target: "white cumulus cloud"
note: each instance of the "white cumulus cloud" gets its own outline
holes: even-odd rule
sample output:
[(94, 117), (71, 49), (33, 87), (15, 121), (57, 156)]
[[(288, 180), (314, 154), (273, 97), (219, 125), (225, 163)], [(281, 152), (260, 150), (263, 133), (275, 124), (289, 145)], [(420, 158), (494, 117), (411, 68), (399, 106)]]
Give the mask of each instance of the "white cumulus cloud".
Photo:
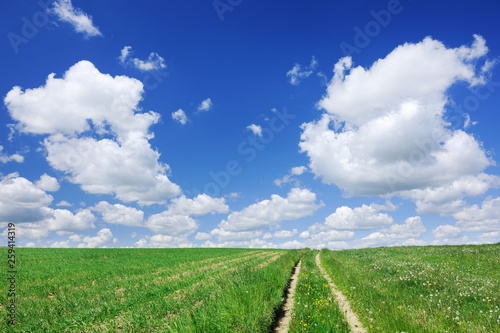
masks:
[(50, 192), (54, 192), (59, 190), (60, 186), (56, 178), (50, 176), (46, 174), (43, 174), (37, 182), (35, 183), (37, 187), (45, 191)]
[(264, 200), (249, 206), (240, 211), (231, 213), (228, 217), (219, 224), (220, 228), (227, 231), (244, 231), (267, 230), (283, 221), (290, 220), (294, 220), (311, 215), (324, 204), (316, 204), (316, 194), (307, 189), (292, 188), (286, 198), (273, 194), (270, 200)]
[(495, 188), (500, 186), (500, 177), (483, 173), (472, 176), (464, 176), (448, 184), (436, 187), (429, 187), (422, 189), (415, 189), (408, 191), (403, 191), (400, 193), (402, 197), (414, 199), (417, 207), (417, 213), (422, 214), (427, 213), (439, 215), (453, 215), (467, 205), (463, 197), (475, 197), (483, 194), (491, 188)]
[(187, 236), (195, 232), (198, 228), (198, 223), (192, 218), (188, 216), (184, 215), (176, 214), (178, 215), (172, 215), (168, 212), (162, 212), (164, 213), (155, 214), (149, 217), (149, 218), (146, 222), (146, 227), (147, 227), (158, 234), (164, 235), (179, 236)]
[(467, 206), (453, 215), (456, 221), (456, 226), (465, 231), (472, 232), (487, 232), (500, 231), (500, 197), (495, 198), (488, 198), (483, 201), (480, 208), (478, 205)]
[(305, 243), (308, 247), (317, 249), (329, 247), (328, 244), (334, 242), (333, 245), (337, 242), (343, 242), (340, 244), (344, 245), (347, 244), (343, 241), (353, 239), (354, 235), (355, 235), (353, 231), (343, 230), (342, 231), (336, 230), (330, 230), (326, 231), (322, 231), (318, 233), (312, 235), (307, 232), (301, 233), (301, 238), (305, 239)]
[[(167, 199), (180, 195), (180, 187), (169, 180), (167, 175), (169, 166), (159, 161), (160, 153), (152, 148), (149, 141), (154, 135), (149, 132), (149, 127), (159, 121), (160, 115), (154, 112), (139, 113), (139, 104), (144, 90), (141, 81), (124, 76), (112, 76), (100, 73), (89, 61), (80, 61), (69, 69), (62, 78), (55, 78), (55, 74), (50, 74), (44, 86), (24, 91), (19, 87), (14, 87), (7, 95), (4, 101), (13, 119), (17, 121), (16, 127), (21, 133), (44, 134), (50, 135), (43, 140), (43, 145), (47, 153), (46, 159), (54, 169), (65, 172), (71, 182), (79, 184), (84, 191), (95, 194), (115, 194), (117, 198), (125, 202), (137, 201), (141, 204), (163, 203)], [(86, 136), (85, 132), (94, 130), (97, 136), (106, 135), (106, 138), (99, 139), (93, 136)]]
[(480, 243), (495, 243), (500, 242), (500, 231), (496, 231), (494, 232), (483, 233), (477, 237), (476, 241)]
[(16, 173), (3, 177), (0, 182), (0, 222), (24, 223), (37, 222), (43, 221), (53, 215), (53, 211), (48, 206), (53, 202), (53, 197), (25, 178), (21, 177)]
[(473, 45), (452, 49), (429, 37), (418, 43), (401, 45), (384, 58), (377, 61), (368, 69), (353, 66), (351, 57), (342, 58), (335, 66), (334, 75), (327, 89), (327, 94), (317, 105), (326, 111), (320, 119), (303, 125), (300, 146), (301, 151), (307, 154), (310, 161), (309, 168), (327, 184), (335, 184), (349, 195), (383, 195), (430, 187), (444, 186), (462, 177), (476, 175), (492, 164), (481, 145), (473, 136), (459, 129), (452, 130), (445, 120), (446, 109), (450, 102), (447, 90), (457, 82), (465, 82), (472, 86), (484, 83), (486, 74), (481, 70), (480, 61), (488, 52), (482, 36), (475, 35)]
[(415, 216), (406, 219), (404, 224), (394, 224), (387, 228), (382, 229), (367, 236), (359, 240), (354, 241), (354, 245), (361, 247), (386, 246), (406, 245), (417, 244), (422, 240), (419, 239), (426, 230), (426, 229), (419, 216)]
[(191, 216), (200, 216), (208, 214), (223, 213), (228, 213), (229, 207), (225, 203), (225, 198), (213, 198), (205, 194), (200, 194), (192, 199), (188, 198), (183, 195), (180, 196), (171, 200), (168, 206), (168, 214), (179, 214)]
[(183, 125), (185, 125), (186, 124), (188, 120), (187, 116), (183, 110), (181, 109), (171, 113), (171, 115), (173, 120), (177, 121), (178, 122)]
[(83, 243), (78, 244), (78, 248), (95, 248), (101, 246), (101, 247), (105, 245), (106, 244), (116, 243), (117, 239), (112, 237), (114, 236), (113, 235), (110, 229), (106, 228), (99, 230), (96, 237), (86, 237), (83, 239)]
[(460, 228), (450, 225), (441, 225), (432, 231), (432, 232), (435, 239), (441, 239), (456, 238), (462, 235), (462, 232)]
[(68, 232), (72, 232), (85, 231), (95, 227), (94, 223), (95, 217), (90, 210), (86, 209), (81, 210), (74, 214), (67, 210), (59, 209), (53, 210), (53, 217), (48, 219), (47, 220), (47, 226), (49, 230), (58, 231), (60, 234)]
[(262, 127), (258, 125), (254, 124), (252, 124), (246, 127), (246, 128), (251, 131), (254, 135), (261, 136), (262, 136)]
[(105, 201), (101, 201), (93, 207), (93, 211), (94, 210), (102, 214), (102, 218), (105, 222), (113, 224), (117, 224), (134, 227), (138, 227), (143, 226), (144, 215), (143, 211), (135, 208), (126, 206), (119, 204), (111, 204)]
[(200, 111), (209, 111), (213, 106), (213, 104), (210, 98), (206, 98), (208, 99), (203, 100), (199, 106), (198, 106), (197, 110)]
[[(225, 198), (213, 198), (205, 194), (201, 194), (192, 199), (188, 198), (183, 195), (171, 200), (166, 210), (158, 214), (151, 215), (146, 222), (145, 226), (155, 232), (162, 235), (178, 236), (178, 238), (185, 238), (195, 232), (198, 228), (198, 224), (191, 216), (200, 216), (209, 214), (226, 213), (229, 211), (229, 207), (225, 204)], [(204, 237), (203, 232), (199, 237)]]
[(380, 210), (391, 210), (394, 208), (392, 205), (386, 206), (374, 204), (366, 205), (364, 204), (360, 207), (355, 207), (354, 209), (347, 206), (338, 207), (334, 213), (328, 216), (325, 220), (325, 227), (329, 229), (348, 229), (352, 230), (369, 229), (373, 229), (379, 227), (391, 225), (395, 222), (392, 217), (386, 213), (381, 213)]

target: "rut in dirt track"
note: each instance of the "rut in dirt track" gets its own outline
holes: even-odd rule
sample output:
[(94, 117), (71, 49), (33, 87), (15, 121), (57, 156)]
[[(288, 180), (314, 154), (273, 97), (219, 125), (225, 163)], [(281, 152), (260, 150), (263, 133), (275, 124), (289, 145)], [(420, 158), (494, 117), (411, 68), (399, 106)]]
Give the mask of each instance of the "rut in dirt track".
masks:
[(288, 332), (291, 319), (292, 312), (294, 300), (295, 291), (297, 284), (299, 274), (301, 265), (301, 259), (292, 271), (292, 275), (289, 281), (289, 287), (286, 292), (285, 298), (285, 302), (282, 308), (276, 313), (276, 317), (275, 322), (272, 327), (273, 327), (273, 332), (282, 333)]

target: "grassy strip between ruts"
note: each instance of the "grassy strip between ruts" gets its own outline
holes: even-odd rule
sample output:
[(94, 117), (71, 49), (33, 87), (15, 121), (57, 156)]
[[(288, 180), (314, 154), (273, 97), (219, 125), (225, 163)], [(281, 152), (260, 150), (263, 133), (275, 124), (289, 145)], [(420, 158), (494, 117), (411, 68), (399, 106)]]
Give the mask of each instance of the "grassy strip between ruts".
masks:
[(289, 332), (350, 332), (349, 326), (344, 317), (336, 302), (330, 286), (321, 273), (315, 262), (315, 256), (318, 251), (309, 251), (302, 259), (301, 269), (297, 286), (295, 292), (295, 298), (294, 307), (292, 313), (292, 320)]
[(350, 300), (351, 306), (367, 329), (372, 332), (500, 332), (500, 244), (490, 245), (405, 247), (382, 248), (336, 251), (322, 250), (320, 258), (323, 265), (343, 294)]
[[(18, 324), (14, 332), (133, 331), (138, 332), (165, 331), (188, 332), (209, 331), (212, 326), (217, 328), (237, 326), (240, 331), (259, 332), (253, 328), (261, 327), (272, 320), (274, 309), (281, 300), (282, 289), (274, 290), (281, 281), (285, 285), (290, 271), (300, 255), (298, 251), (215, 249), (182, 249), (144, 250), (122, 249), (105, 250), (53, 249), (22, 249), (18, 290)], [(248, 313), (239, 320), (232, 319), (232, 312), (225, 311), (215, 312), (211, 308), (231, 307), (245, 299), (236, 295), (242, 292), (236, 287), (247, 288), (248, 303), (245, 307)], [(284, 253), (279, 259), (260, 269), (251, 271), (257, 266), (275, 257), (278, 253)], [(0, 326), (0, 332), (7, 328), (3, 317)], [(0, 303), (4, 304), (5, 293), (2, 289)]]

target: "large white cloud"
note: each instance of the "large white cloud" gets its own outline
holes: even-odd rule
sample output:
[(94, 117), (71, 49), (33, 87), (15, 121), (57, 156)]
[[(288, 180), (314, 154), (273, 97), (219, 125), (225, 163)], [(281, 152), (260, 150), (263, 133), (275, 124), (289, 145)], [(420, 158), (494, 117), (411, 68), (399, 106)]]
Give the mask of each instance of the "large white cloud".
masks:
[[(142, 97), (143, 86), (140, 81), (124, 76), (112, 76), (100, 73), (89, 61), (80, 61), (69, 69), (62, 78), (55, 78), (55, 74), (50, 74), (44, 86), (23, 91), (20, 87), (14, 87), (7, 95), (4, 101), (12, 118), (18, 122), (16, 128), (22, 133), (49, 134), (42, 142), (47, 152), (47, 160), (53, 168), (67, 173), (71, 182), (81, 185), (83, 190), (90, 193), (107, 194), (115, 194), (117, 198), (125, 202), (136, 201), (142, 204), (164, 203), (166, 199), (180, 195), (180, 187), (169, 180), (167, 174), (169, 166), (159, 161), (160, 153), (152, 148), (149, 141), (153, 136), (148, 127), (158, 122), (160, 115), (154, 112), (139, 113), (139, 103)], [(94, 131), (97, 136), (107, 136), (99, 140), (87, 132)]]
[(270, 200), (264, 200), (249, 206), (240, 211), (231, 213), (228, 217), (219, 224), (220, 228), (227, 231), (246, 231), (267, 230), (277, 225), (281, 222), (287, 220), (294, 220), (311, 215), (324, 204), (316, 204), (316, 194), (307, 189), (292, 188), (286, 198), (273, 194)]
[(299, 147), (308, 155), (312, 172), (326, 183), (337, 185), (349, 195), (381, 195), (416, 189), (446, 185), (462, 177), (475, 175), (494, 163), (486, 155), (480, 143), (471, 135), (461, 130), (452, 130), (444, 119), (447, 105), (450, 101), (446, 91), (455, 83), (460, 81), (475, 85), (485, 83), (486, 73), (482, 70), (492, 66), (480, 66), (479, 61), (488, 51), (483, 38), (476, 35), (471, 47), (464, 46), (454, 49), (445, 47), (442, 43), (429, 37), (418, 43), (401, 45), (384, 58), (377, 61), (369, 68), (353, 67), (351, 57), (342, 58), (335, 66), (334, 76), (329, 85), (326, 95), (317, 105), (326, 111), (320, 120), (304, 124)]
[(48, 134), (61, 133), (69, 135), (77, 134), (91, 129), (91, 124), (103, 132), (107, 131), (107, 126), (121, 137), (130, 132), (134, 131), (147, 132), (150, 125), (158, 120), (159, 115), (155, 113), (136, 113), (143, 90), (143, 84), (138, 80), (124, 76), (113, 76), (100, 73), (90, 61), (80, 61), (74, 65), (65, 73), (63, 78), (56, 78), (54, 73), (49, 75), (44, 86), (32, 89), (27, 89), (23, 92), (21, 87), (16, 86), (6, 94), (5, 103), (13, 119), (20, 123), (16, 126), (21, 132), (37, 134)]

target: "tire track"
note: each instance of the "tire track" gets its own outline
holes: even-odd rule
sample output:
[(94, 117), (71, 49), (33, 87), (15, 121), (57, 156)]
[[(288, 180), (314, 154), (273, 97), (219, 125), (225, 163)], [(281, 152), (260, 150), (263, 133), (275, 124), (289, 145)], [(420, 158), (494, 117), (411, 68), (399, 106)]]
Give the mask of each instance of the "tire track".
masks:
[(301, 266), (301, 261), (300, 259), (290, 280), (290, 285), (287, 291), (286, 296), (286, 301), (281, 310), (282, 311), (281, 316), (282, 316), (279, 320), (276, 327), (275, 326), (274, 332), (280, 333), (284, 333), (288, 332), (292, 316), (291, 317), (294, 302), (294, 298), (296, 286), (297, 286), (298, 278)]
[(262, 263), (257, 266), (258, 267), (253, 268), (254, 271), (257, 270), (261, 269), (267, 266), (273, 262), (277, 260), (283, 255), (284, 255), (284, 252), (276, 255)]
[(320, 253), (318, 253), (315, 258), (316, 259), (316, 263), (324, 277), (328, 282), (331, 288), (336, 300), (348, 323), (353, 333), (365, 333), (367, 332), (363, 327), (357, 316), (353, 311), (350, 306), (348, 301), (338, 288), (337, 288), (330, 277), (322, 266), (320, 260)]

